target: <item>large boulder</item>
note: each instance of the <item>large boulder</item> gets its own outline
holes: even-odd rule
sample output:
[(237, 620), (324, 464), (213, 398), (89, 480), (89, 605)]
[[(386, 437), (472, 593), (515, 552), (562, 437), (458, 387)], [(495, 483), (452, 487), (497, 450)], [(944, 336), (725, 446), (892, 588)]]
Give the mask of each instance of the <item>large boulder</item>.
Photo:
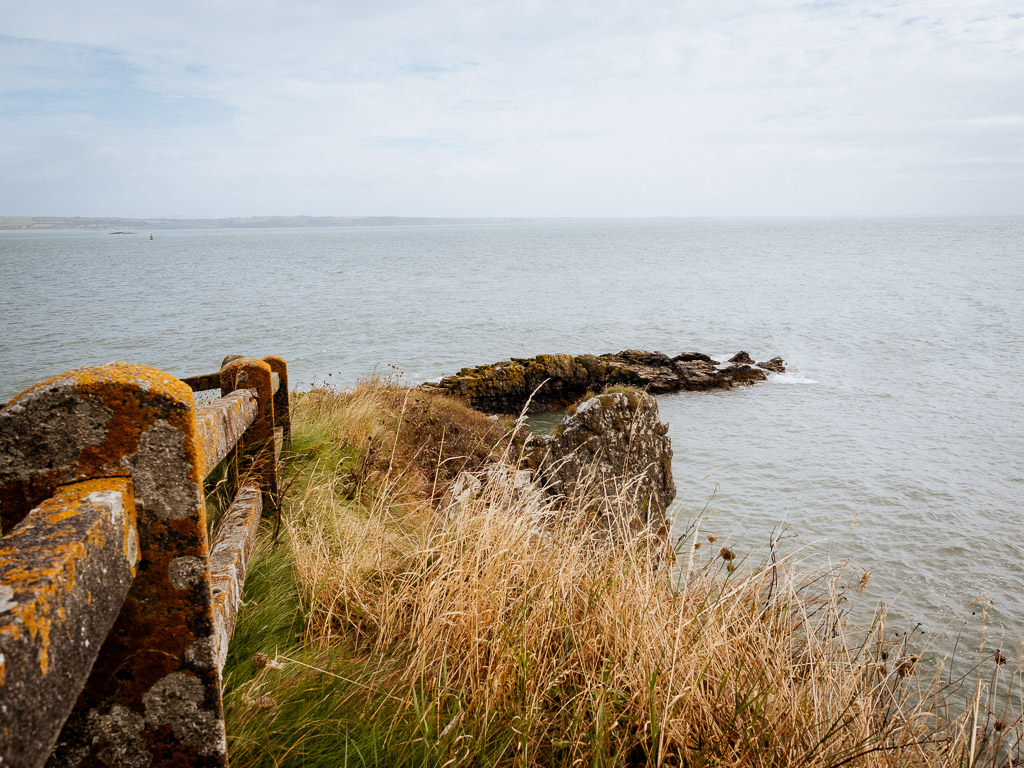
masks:
[(572, 356), (567, 354), (541, 355), (531, 358), (518, 358), (462, 370), (437, 382), (422, 385), (423, 389), (444, 392), (464, 398), (475, 408), (490, 413), (518, 414), (524, 411), (535, 413), (567, 406), (590, 392), (597, 392), (614, 385), (624, 385), (644, 389), (653, 394), (681, 391), (703, 391), (749, 385), (765, 380), (769, 374), (764, 369), (744, 364), (736, 364), (722, 367), (708, 356), (700, 353), (687, 353), (671, 358), (660, 352), (627, 350), (614, 354)]
[(584, 400), (548, 437), (535, 437), (529, 444), (529, 461), (539, 481), (549, 493), (568, 500), (574, 508), (588, 508), (613, 529), (637, 530), (642, 527), (667, 534), (666, 510), (676, 494), (671, 465), (672, 451), (667, 424), (661, 422), (655, 397), (640, 391), (626, 390), (607, 393)]

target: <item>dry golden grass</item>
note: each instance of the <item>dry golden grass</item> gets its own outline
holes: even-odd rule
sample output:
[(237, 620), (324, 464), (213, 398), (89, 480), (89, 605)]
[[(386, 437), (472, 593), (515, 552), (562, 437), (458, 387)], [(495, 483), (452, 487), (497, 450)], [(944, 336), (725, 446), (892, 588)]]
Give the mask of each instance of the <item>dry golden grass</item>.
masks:
[[(995, 684), (1015, 688), (1020, 668), (990, 661), (959, 687), (944, 685), (938, 673), (923, 676), (910, 648), (886, 639), (884, 616), (867, 629), (849, 631), (840, 607), (848, 591), (840, 571), (809, 571), (789, 556), (775, 555), (763, 566), (735, 565), (728, 550), (699, 545), (698, 522), (678, 541), (673, 555), (660, 538), (624, 529), (618, 537), (599, 532), (573, 505), (557, 507), (542, 489), (517, 485), (509, 440), (500, 444), (494, 422), (445, 399), (369, 382), (349, 392), (314, 391), (303, 396), (294, 409), (295, 431), (306, 435), (306, 461), (288, 495), (286, 523), (295, 554), (295, 569), (310, 616), (306, 642), (322, 648), (343, 647), (366, 674), (364, 707), (389, 714), (395, 730), (423, 741), (436, 765), (937, 766), (1009, 765), (1022, 734), (1020, 708), (993, 713)], [(460, 502), (442, 502), (451, 480), (464, 468), (478, 472), (481, 488)], [(504, 461), (505, 470), (482, 472), (487, 456)]]

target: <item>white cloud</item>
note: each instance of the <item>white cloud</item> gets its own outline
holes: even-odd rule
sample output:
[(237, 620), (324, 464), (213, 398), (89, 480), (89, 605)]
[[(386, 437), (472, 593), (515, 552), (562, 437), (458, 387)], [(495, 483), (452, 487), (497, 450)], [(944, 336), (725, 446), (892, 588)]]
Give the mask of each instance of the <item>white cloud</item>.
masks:
[(893, 2), (826, 3), (762, 2), (503, 3), (455, 0), (429, 5), (399, 2), (373, 4), (208, 2), (153, 6), (98, 1), (94, 3), (3, 4), (6, 37), (0, 42), (0, 171), (11, 181), (0, 194), (0, 213), (218, 216), (278, 213), (450, 215), (667, 215), (1024, 212), (1024, 121), (1024, 18), (1007, 3)]

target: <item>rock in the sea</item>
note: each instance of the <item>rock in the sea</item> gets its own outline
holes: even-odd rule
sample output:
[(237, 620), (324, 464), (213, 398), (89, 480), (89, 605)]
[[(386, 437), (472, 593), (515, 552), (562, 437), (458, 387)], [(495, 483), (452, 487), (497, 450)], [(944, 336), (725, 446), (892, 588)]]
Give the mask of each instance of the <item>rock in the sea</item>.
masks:
[(693, 362), (698, 361), (710, 363), (714, 365), (719, 365), (720, 363), (714, 360), (709, 356), (702, 353), (695, 352), (693, 353), (685, 353), (675, 356), (672, 360), (680, 362)]
[(614, 529), (636, 530), (645, 527), (663, 534), (667, 532), (666, 511), (676, 492), (671, 469), (672, 451), (667, 424), (661, 422), (656, 399), (636, 389), (594, 396), (582, 402), (573, 414), (567, 416), (550, 436), (532, 439), (529, 463), (549, 493), (593, 507), (601, 520)]
[(766, 371), (753, 366), (749, 356), (743, 353), (750, 364), (734, 365), (719, 369), (718, 363), (706, 355), (691, 353), (671, 358), (660, 352), (626, 350), (617, 354), (571, 356), (563, 354), (521, 358), (461, 370), (456, 374), (421, 386), (425, 390), (442, 391), (464, 398), (475, 408), (490, 413), (518, 414), (524, 410), (534, 413), (567, 406), (590, 392), (597, 392), (614, 385), (632, 386), (656, 394), (680, 391), (702, 391), (754, 384), (767, 378)]
[(729, 363), (736, 365), (753, 365), (754, 361), (746, 351), (741, 351), (728, 360)]
[(786, 369), (784, 361), (781, 357), (776, 356), (767, 361), (756, 363), (757, 367), (774, 373), (785, 373)]

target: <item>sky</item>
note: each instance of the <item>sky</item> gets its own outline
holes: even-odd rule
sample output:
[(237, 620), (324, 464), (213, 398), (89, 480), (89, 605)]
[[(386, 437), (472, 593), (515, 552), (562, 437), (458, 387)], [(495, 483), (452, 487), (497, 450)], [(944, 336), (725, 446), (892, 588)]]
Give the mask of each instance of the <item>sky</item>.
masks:
[(532, 217), (671, 216), (808, 216), (1024, 214), (1024, 4), (1023, 0), (695, 1), (457, 0), (411, 1), (213, 0), (148, 3), (107, 0), (0, 0), (0, 216), (218, 217), (264, 215)]

